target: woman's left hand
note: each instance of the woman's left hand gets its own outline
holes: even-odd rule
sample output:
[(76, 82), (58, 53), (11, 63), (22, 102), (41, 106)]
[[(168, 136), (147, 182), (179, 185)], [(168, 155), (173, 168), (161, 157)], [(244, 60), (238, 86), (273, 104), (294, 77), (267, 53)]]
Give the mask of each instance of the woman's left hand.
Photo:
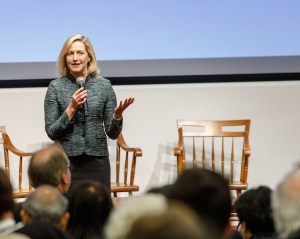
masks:
[(117, 119), (121, 119), (122, 117), (122, 115), (124, 111), (127, 107), (133, 103), (134, 103), (134, 98), (127, 98), (129, 99), (125, 99), (124, 102), (120, 101), (119, 105), (115, 108), (114, 113), (115, 118)]

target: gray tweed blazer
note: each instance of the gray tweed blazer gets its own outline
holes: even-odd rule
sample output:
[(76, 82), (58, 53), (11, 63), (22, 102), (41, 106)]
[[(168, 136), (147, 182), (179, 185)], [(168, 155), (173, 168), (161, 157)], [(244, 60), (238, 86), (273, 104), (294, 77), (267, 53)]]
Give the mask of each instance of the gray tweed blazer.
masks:
[(58, 78), (50, 82), (44, 101), (45, 130), (50, 139), (61, 143), (68, 156), (77, 156), (85, 153), (92, 156), (108, 156), (107, 140), (107, 136), (112, 139), (116, 139), (122, 130), (122, 122), (118, 124), (113, 118), (114, 110), (117, 104), (115, 93), (109, 80), (96, 75), (91, 75), (86, 78), (85, 87), (88, 93), (87, 100), (89, 115), (85, 118), (83, 109), (79, 109), (70, 122), (65, 111), (71, 100), (73, 93), (78, 89), (75, 78), (71, 76)]

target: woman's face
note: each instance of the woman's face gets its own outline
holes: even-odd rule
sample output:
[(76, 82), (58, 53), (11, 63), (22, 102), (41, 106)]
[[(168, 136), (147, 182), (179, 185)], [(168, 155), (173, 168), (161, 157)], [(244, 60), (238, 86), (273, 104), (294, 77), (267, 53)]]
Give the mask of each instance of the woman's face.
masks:
[(78, 41), (74, 41), (66, 55), (66, 60), (67, 66), (70, 71), (71, 75), (72, 75), (76, 78), (80, 77), (84, 77), (84, 79), (87, 75), (87, 66), (90, 59), (86, 50), (85, 46), (82, 42)]

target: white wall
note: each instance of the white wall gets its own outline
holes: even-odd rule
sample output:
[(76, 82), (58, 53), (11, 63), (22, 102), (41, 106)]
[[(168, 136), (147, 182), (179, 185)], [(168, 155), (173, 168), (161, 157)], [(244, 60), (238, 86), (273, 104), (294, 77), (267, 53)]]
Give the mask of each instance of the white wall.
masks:
[[(300, 112), (299, 108), (300, 96), (300, 81), (287, 82), (280, 82), (195, 84), (119, 86), (114, 87), (119, 100), (129, 97), (135, 97), (136, 101), (124, 114), (124, 127), (123, 134), (128, 144), (142, 148), (144, 156), (138, 161), (136, 181), (141, 187), (141, 192), (155, 186), (174, 181), (176, 174), (176, 160), (173, 154), (173, 148), (177, 141), (176, 119), (244, 119), (248, 118), (252, 120), (250, 132), (251, 155), (249, 169), (249, 178), (250, 187), (264, 184), (274, 188), (278, 182), (300, 159), (299, 137), (300, 133)], [(24, 88), (22, 89), (0, 89), (0, 124), (4, 124), (15, 145), (22, 150), (35, 150), (50, 141), (44, 131), (43, 102), (46, 88)]]

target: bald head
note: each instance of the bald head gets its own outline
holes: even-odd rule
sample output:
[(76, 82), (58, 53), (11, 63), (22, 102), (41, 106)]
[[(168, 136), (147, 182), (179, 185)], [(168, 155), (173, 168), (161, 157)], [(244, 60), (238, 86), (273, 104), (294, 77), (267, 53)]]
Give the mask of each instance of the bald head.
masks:
[(69, 160), (63, 149), (59, 144), (55, 143), (36, 152), (32, 156), (29, 164), (28, 171), (29, 180), (32, 187), (37, 188), (38, 186), (47, 184), (52, 186), (61, 188), (61, 184), (66, 184), (63, 191), (67, 191), (70, 185), (70, 177), (66, 179), (68, 182), (64, 182), (64, 177), (68, 177), (67, 173), (69, 165)]
[(286, 181), (285, 183), (285, 187), (286, 193), (290, 195), (292, 197), (296, 198), (300, 200), (300, 170), (298, 169), (290, 175), (289, 176)]

